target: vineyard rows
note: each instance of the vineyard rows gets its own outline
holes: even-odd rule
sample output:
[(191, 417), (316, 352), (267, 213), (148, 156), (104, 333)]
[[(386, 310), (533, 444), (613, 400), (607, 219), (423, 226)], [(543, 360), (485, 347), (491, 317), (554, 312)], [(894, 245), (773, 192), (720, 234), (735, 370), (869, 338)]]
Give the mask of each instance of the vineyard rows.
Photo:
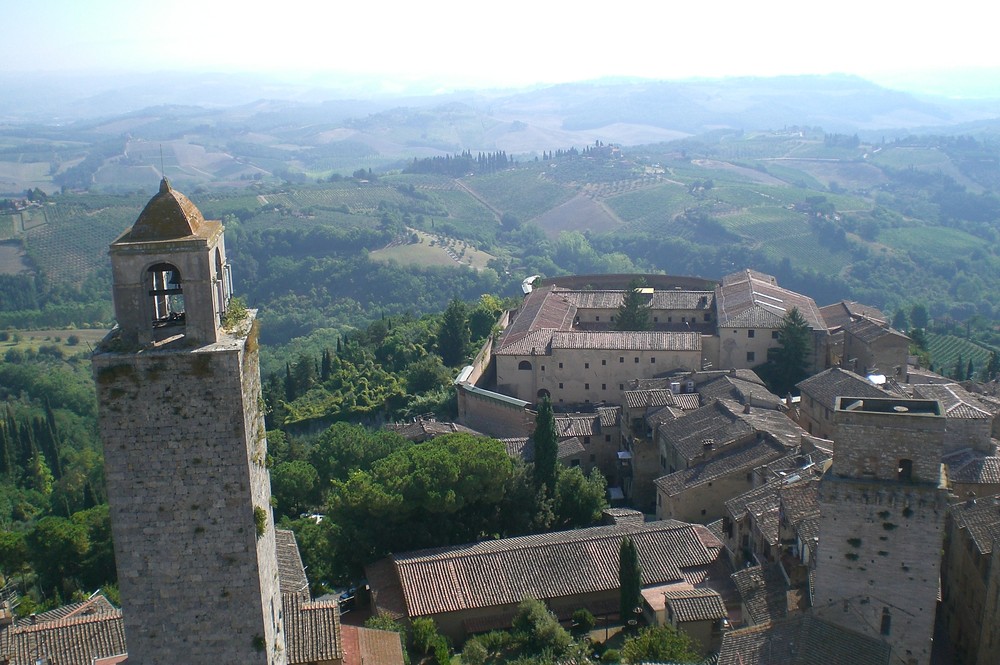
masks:
[(647, 218), (670, 217), (681, 212), (696, 202), (684, 187), (670, 184), (664, 184), (654, 188), (644, 189), (609, 198), (604, 202), (623, 220), (629, 222), (639, 222)]
[(951, 335), (942, 335), (934, 333), (926, 333), (928, 348), (935, 371), (947, 375), (951, 375), (960, 355), (965, 366), (972, 359), (975, 372), (979, 372), (987, 365), (991, 349), (982, 345)]
[(49, 223), (34, 227), (27, 234), (26, 248), (44, 273), (58, 280), (66, 280), (72, 283), (80, 283), (85, 277), (106, 264), (108, 245), (133, 222), (137, 213), (135, 208), (122, 205), (119, 199), (119, 206), (96, 211), (87, 211), (74, 207), (64, 208), (57, 206), (49, 210)]

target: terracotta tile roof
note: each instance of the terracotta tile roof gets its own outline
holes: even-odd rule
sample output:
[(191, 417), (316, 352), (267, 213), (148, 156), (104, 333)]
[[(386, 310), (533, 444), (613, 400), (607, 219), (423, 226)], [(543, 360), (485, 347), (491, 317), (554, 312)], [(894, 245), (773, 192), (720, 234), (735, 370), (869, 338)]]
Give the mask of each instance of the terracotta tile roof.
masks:
[(505, 330), (498, 344), (499, 349), (505, 348), (509, 345), (520, 340), (528, 333), (545, 329), (550, 330), (571, 329), (576, 313), (576, 307), (563, 295), (564, 290), (557, 287), (543, 287), (534, 290), (526, 296), (514, 318)]
[(726, 510), (730, 517), (735, 522), (743, 521), (747, 514), (748, 506), (759, 502), (766, 497), (774, 496), (776, 500), (780, 482), (770, 482), (750, 490), (730, 499), (725, 502)]
[(678, 407), (684, 411), (692, 411), (701, 407), (700, 398), (697, 394), (679, 394), (674, 396)]
[(626, 390), (624, 394), (625, 406), (630, 409), (671, 406), (676, 406), (675, 396), (670, 389), (656, 388), (657, 389), (639, 390)]
[(570, 459), (576, 456), (579, 456), (585, 453), (586, 449), (578, 437), (572, 437), (571, 438), (559, 441), (557, 445), (557, 459), (560, 460)]
[(347, 625), (342, 625), (341, 629), (345, 644), (343, 658), (344, 665), (400, 665), (404, 662), (400, 634), (395, 632)]
[(513, 458), (523, 459), (525, 461), (532, 461), (534, 453), (533, 443), (529, 437), (511, 437), (507, 438), (500, 438), (499, 440), (503, 445), (508, 455)]
[(541, 330), (531, 331), (521, 336), (507, 340), (502, 339), (500, 345), (494, 349), (494, 355), (505, 356), (534, 355), (548, 355), (552, 352), (550, 347), (554, 330)]
[(294, 594), (282, 594), (286, 647), (289, 665), (302, 664), (339, 659), (343, 657), (339, 606), (337, 601), (309, 602)]
[(747, 414), (743, 405), (727, 399), (718, 399), (699, 409), (686, 413), (683, 417), (665, 422), (658, 427), (657, 436), (667, 444), (674, 447), (689, 464), (706, 453), (706, 441), (711, 443), (711, 450), (718, 450), (724, 447), (745, 442), (755, 434), (768, 434), (790, 450), (796, 448), (800, 443), (803, 430), (780, 411), (752, 407)]
[(35, 665), (39, 657), (47, 657), (51, 663), (71, 663), (90, 664), (96, 659), (120, 655), (127, 652), (123, 622), (120, 610), (53, 619), (33, 625), (18, 625), (9, 627), (0, 631), (0, 655), (12, 665)]
[(697, 389), (702, 404), (706, 404), (710, 401), (716, 399), (729, 399), (744, 403), (751, 401), (754, 406), (776, 409), (784, 403), (783, 399), (767, 390), (764, 386), (756, 382), (747, 381), (737, 376), (723, 376), (704, 384)]
[(621, 410), (621, 406), (606, 406), (597, 408), (601, 428), (611, 428), (616, 427), (620, 424)]
[(628, 508), (607, 508), (602, 511), (602, 523), (607, 524), (616, 524), (624, 522), (637, 523), (644, 523), (645, 519), (645, 515), (640, 511)]
[(623, 331), (553, 331), (550, 345), (554, 349), (583, 349), (633, 351), (701, 351), (701, 333), (687, 332)]
[(746, 504), (746, 510), (753, 524), (767, 543), (773, 547), (778, 543), (780, 530), (779, 497), (777, 493), (765, 495), (756, 500)]
[(756, 441), (689, 468), (655, 479), (656, 487), (668, 496), (674, 496), (688, 489), (710, 482), (727, 475), (749, 471), (763, 463), (777, 459), (785, 455), (786, 451), (783, 447), (769, 439)]
[(390, 560), (398, 579), (386, 581), (386, 566), (382, 563), (368, 568), (368, 576), (379, 610), (383, 609), (382, 588), (398, 585), (402, 592), (408, 616), (412, 617), (479, 608), (515, 605), (527, 596), (548, 599), (612, 590), (618, 587), (618, 554), (622, 538), (629, 536), (635, 542), (643, 573), (643, 583), (648, 585), (681, 579), (681, 569), (707, 567), (719, 557), (723, 544), (703, 527), (667, 520), (641, 524), (629, 523), (490, 541), (393, 555)]
[(951, 482), (965, 484), (1000, 484), (1000, 458), (970, 451), (972, 454), (963, 456), (960, 461), (953, 461), (949, 455), (942, 459), (948, 466), (948, 477)]
[(655, 432), (660, 425), (684, 416), (686, 412), (678, 408), (668, 407), (664, 407), (647, 413), (645, 420), (649, 431)]
[(975, 544), (980, 554), (990, 554), (993, 550), (994, 543), (1000, 536), (1000, 497), (990, 497), (957, 503), (950, 508), (955, 523), (959, 529), (966, 529), (969, 536)]
[(885, 314), (876, 308), (852, 301), (843, 300), (837, 303), (821, 307), (820, 311), (829, 328), (839, 328), (858, 318), (864, 318), (883, 323), (887, 322)]
[(820, 478), (824, 472), (832, 456), (822, 451), (815, 450), (804, 454), (798, 452), (767, 463), (754, 469), (756, 474), (769, 480), (781, 480), (796, 475)]
[(714, 620), (726, 618), (728, 613), (720, 595), (713, 590), (704, 588), (687, 590), (679, 589), (664, 591), (665, 603), (672, 611), (678, 622), (684, 622)]
[(808, 518), (802, 520), (794, 527), (794, 531), (802, 542), (806, 544), (810, 552), (810, 556), (814, 557), (818, 548), (819, 530), (819, 518)]
[(717, 665), (888, 665), (890, 661), (890, 648), (887, 643), (835, 625), (810, 615), (800, 615), (782, 621), (731, 631), (724, 634)]
[[(534, 443), (529, 437), (515, 437), (499, 439), (510, 457), (522, 459), (526, 462), (532, 462), (534, 458)], [(563, 438), (558, 442), (557, 459), (564, 460), (583, 454), (586, 450), (579, 438), (575, 437)]]
[(725, 536), (723, 530), (723, 520), (722, 518), (709, 522), (706, 526), (713, 535), (721, 541), (724, 541)]
[[(714, 293), (710, 291), (654, 290), (646, 299), (652, 310), (710, 310), (714, 301)], [(571, 302), (579, 309), (615, 309), (621, 307), (624, 297), (625, 290), (590, 290), (586, 291), (567, 291), (563, 292), (564, 297)]]
[(956, 383), (947, 384), (921, 384), (913, 387), (914, 397), (924, 399), (934, 399), (940, 401), (947, 418), (976, 419), (993, 419), (993, 414), (981, 407), (981, 402), (973, 395)]
[(831, 368), (802, 381), (797, 384), (802, 394), (811, 398), (825, 407), (831, 410), (835, 408), (835, 401), (838, 396), (847, 396), (883, 398), (888, 394), (874, 385), (866, 379), (858, 375), (840, 368)]
[(406, 605), (403, 595), (403, 591), (400, 579), (396, 572), (395, 565), (392, 559), (386, 558), (364, 567), (371, 591), (372, 605), (378, 612), (397, 620), (406, 616)]
[(282, 594), (296, 594), (302, 596), (305, 600), (309, 599), (309, 585), (294, 534), (291, 530), (275, 529), (275, 541), (279, 581)]
[(704, 454), (706, 442), (711, 442), (714, 449), (718, 449), (753, 435), (753, 430), (749, 425), (740, 419), (720, 400), (685, 414), (683, 417), (665, 422), (658, 427), (657, 438), (677, 450), (681, 457), (689, 462), (700, 457)]
[(910, 340), (906, 335), (892, 328), (885, 324), (863, 318), (849, 322), (843, 326), (844, 331), (866, 344), (870, 344), (881, 338), (889, 336), (897, 337), (904, 342)]
[(105, 614), (116, 615), (120, 612), (102, 593), (97, 592), (85, 601), (61, 606), (52, 610), (36, 614), (33, 618), (26, 618), (18, 619), (15, 623), (19, 626), (32, 626), (62, 619), (78, 618), (82, 617)]
[(819, 517), (819, 477), (812, 477), (808, 479), (792, 483), (784, 484), (781, 488), (779, 494), (783, 519), (791, 526), (795, 527), (800, 523), (808, 519), (814, 519)]
[(386, 425), (386, 429), (394, 431), (411, 441), (422, 442), (445, 434), (459, 432), (474, 434), (479, 433), (463, 425), (451, 422), (445, 422), (424, 418), (419, 418), (412, 422), (406, 423), (397, 423)]
[(732, 574), (732, 578), (742, 599), (743, 605), (751, 623), (758, 624), (776, 620), (786, 616), (788, 609), (787, 596), (788, 586), (779, 564), (773, 563), (765, 566), (755, 566), (742, 569)]
[(596, 414), (585, 414), (559, 415), (555, 417), (556, 430), (559, 437), (571, 437), (594, 436), (600, 433), (600, 415)]
[(813, 331), (827, 331), (827, 326), (813, 299), (777, 286), (776, 280), (771, 276), (749, 270), (745, 270), (723, 277), (723, 283), (715, 289), (718, 315), (718, 327), (723, 328), (764, 328), (777, 329), (781, 326), (784, 316), (795, 307), (802, 316)]

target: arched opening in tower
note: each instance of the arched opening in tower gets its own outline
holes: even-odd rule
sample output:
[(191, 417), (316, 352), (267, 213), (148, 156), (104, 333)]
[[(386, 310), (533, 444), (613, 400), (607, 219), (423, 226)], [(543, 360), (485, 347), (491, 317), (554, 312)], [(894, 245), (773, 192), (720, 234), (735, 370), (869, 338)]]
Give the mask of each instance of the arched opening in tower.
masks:
[(159, 263), (152, 266), (147, 270), (146, 279), (151, 306), (152, 324), (154, 329), (170, 326), (180, 326), (185, 324), (185, 311), (184, 298), (180, 271), (170, 263)]

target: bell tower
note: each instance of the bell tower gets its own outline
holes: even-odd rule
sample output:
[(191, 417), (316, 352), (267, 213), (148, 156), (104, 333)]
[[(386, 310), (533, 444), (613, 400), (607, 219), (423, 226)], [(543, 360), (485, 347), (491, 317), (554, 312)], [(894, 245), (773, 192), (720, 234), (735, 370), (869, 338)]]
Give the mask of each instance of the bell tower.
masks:
[(193, 203), (164, 180), (134, 224), (110, 245), (117, 324), (97, 349), (92, 360), (97, 392), (114, 544), (130, 662), (283, 665), (287, 661), (266, 456), (255, 313), (231, 304), (232, 281), (226, 258), (222, 223), (205, 219)]
[(184, 195), (172, 189), (164, 177), (157, 195), (150, 200), (132, 227), (112, 243), (110, 251), (113, 273), (115, 313), (123, 339), (130, 343), (144, 345), (183, 335), (188, 342), (205, 344), (218, 342), (221, 322), (232, 293), (231, 276), (225, 254), (223, 227), (219, 221), (206, 221), (195, 205)]

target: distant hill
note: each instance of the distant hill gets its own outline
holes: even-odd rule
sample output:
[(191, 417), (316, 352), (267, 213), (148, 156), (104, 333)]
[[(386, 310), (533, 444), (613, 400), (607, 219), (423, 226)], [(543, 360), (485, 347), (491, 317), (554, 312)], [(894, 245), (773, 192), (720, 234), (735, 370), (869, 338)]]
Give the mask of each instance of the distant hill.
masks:
[(962, 127), (966, 133), (997, 117), (995, 101), (930, 98), (891, 90), (852, 76), (813, 76), (676, 81), (606, 80), (517, 91), (461, 92), (432, 96), (349, 98), (346, 92), (302, 82), (292, 84), (243, 76), (196, 76), (165, 73), (110, 82), (0, 75), (5, 92), (0, 106), (0, 194), (13, 194), (35, 187), (51, 192), (61, 187), (130, 191), (155, 175), (162, 145), (166, 172), (184, 187), (237, 185), (249, 179), (318, 178), (334, 173), (349, 174), (359, 168), (388, 169), (401, 167), (414, 158), (497, 150), (526, 159), (556, 149), (580, 148), (598, 141), (628, 146), (664, 142), (717, 130), (778, 130), (788, 127), (822, 128), (826, 132), (858, 133), (867, 138), (896, 137), (924, 128)]

